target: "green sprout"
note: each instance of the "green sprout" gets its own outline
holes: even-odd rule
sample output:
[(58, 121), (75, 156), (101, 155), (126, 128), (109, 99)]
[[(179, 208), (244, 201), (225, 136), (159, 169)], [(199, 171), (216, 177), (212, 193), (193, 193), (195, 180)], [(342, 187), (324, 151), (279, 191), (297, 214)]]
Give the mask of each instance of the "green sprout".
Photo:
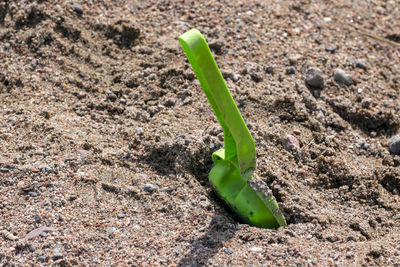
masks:
[(266, 228), (276, 228), (287, 225), (285, 220), (273, 195), (267, 184), (257, 177), (254, 173), (256, 166), (256, 156), (255, 143), (228, 89), (220, 71), (202, 34), (195, 28), (179, 36), (179, 40), (188, 59), (221, 126), (224, 134), (224, 148), (213, 153), (212, 157), (214, 165), (209, 175), (209, 179), (214, 189), (217, 193), (243, 221), (251, 225)]

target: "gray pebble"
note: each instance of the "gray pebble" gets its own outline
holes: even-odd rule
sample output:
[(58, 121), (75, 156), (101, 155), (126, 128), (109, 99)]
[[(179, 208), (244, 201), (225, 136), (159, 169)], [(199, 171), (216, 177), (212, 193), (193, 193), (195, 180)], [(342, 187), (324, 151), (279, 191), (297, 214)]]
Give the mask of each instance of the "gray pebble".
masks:
[(233, 254), (233, 250), (229, 248), (225, 248), (225, 253), (230, 255)]
[(46, 261), (46, 257), (44, 256), (39, 256), (38, 259), (39, 262), (45, 262)]
[(71, 195), (70, 195), (68, 199), (69, 201), (73, 201), (77, 199), (77, 195), (73, 194)]
[(38, 194), (36, 192), (30, 191), (29, 190), (28, 195), (31, 197), (37, 197)]
[(332, 53), (335, 53), (337, 49), (336, 47), (328, 46), (325, 48), (325, 51)]
[(400, 135), (396, 135), (390, 139), (388, 143), (389, 147), (389, 150), (394, 154), (400, 155)]
[(29, 251), (32, 252), (36, 251), (35, 250), (35, 247), (32, 245), (29, 246)]
[(233, 82), (237, 82), (239, 79), (239, 75), (235, 74), (232, 75), (232, 80)]
[(366, 67), (365, 63), (360, 60), (356, 60), (355, 63), (355, 65), (357, 68), (364, 69), (364, 70), (368, 68)]
[(306, 76), (306, 84), (310, 86), (315, 88), (319, 88), (323, 87), (324, 81), (322, 74), (323, 75), (321, 71), (317, 69), (311, 69), (307, 71)]
[(73, 11), (80, 15), (84, 14), (83, 13), (83, 9), (81, 5), (74, 3), (73, 2), (70, 6)]
[(8, 173), (9, 171), (9, 169), (7, 168), (0, 168), (0, 172), (3, 173)]
[(40, 236), (43, 237), (47, 237), (48, 235), (48, 233), (47, 232), (44, 232), (40, 233)]
[(108, 231), (107, 234), (110, 239), (117, 230), (115, 227), (111, 227)]
[[(139, 52), (143, 54), (150, 55), (154, 52), (153, 51), (151, 48), (147, 47), (142, 47), (144, 48), (141, 48), (140, 47)], [(149, 77), (150, 78), (151, 78), (150, 76), (153, 75), (155, 75), (155, 78), (158, 76), (153, 73), (152, 75), (151, 73)]]
[(348, 58), (347, 61), (352, 65), (356, 64), (355, 63), (354, 59), (352, 58)]
[(139, 127), (135, 129), (134, 132), (136, 134), (140, 136), (142, 135), (144, 131), (143, 130), (141, 127)]
[(121, 219), (125, 218), (125, 214), (124, 213), (121, 213), (117, 214), (117, 216), (120, 220)]
[(334, 73), (334, 79), (337, 83), (346, 85), (348, 86), (353, 84), (353, 80), (352, 76), (345, 73), (344, 71), (340, 69), (336, 69)]
[(53, 170), (53, 168), (49, 167), (41, 167), (39, 171), (43, 173), (51, 173)]
[(289, 67), (286, 71), (286, 74), (290, 75), (295, 74), (295, 69), (293, 67)]
[(157, 75), (154, 73), (153, 73), (149, 75), (149, 80), (156, 80), (157, 79)]
[(182, 253), (184, 252), (183, 249), (179, 246), (175, 246), (177, 247), (172, 247), (172, 248), (176, 253), (178, 255), (184, 254)]
[(300, 148), (299, 142), (297, 138), (292, 135), (288, 134), (282, 139), (282, 145), (284, 149), (288, 151), (297, 150)]
[(53, 260), (63, 259), (61, 258), (63, 258), (63, 254), (57, 251), (58, 252), (53, 252)]
[(373, 104), (373, 99), (371, 98), (366, 98), (362, 100), (361, 105), (363, 108), (369, 108), (371, 104), (372, 102)]
[(109, 90), (106, 91), (107, 97), (107, 99), (113, 102), (116, 101), (117, 97), (114, 93)]
[(265, 68), (265, 72), (268, 74), (274, 74), (274, 70), (273, 66), (269, 66)]
[(155, 188), (153, 184), (148, 183), (144, 185), (143, 190), (147, 192), (151, 193), (155, 191)]

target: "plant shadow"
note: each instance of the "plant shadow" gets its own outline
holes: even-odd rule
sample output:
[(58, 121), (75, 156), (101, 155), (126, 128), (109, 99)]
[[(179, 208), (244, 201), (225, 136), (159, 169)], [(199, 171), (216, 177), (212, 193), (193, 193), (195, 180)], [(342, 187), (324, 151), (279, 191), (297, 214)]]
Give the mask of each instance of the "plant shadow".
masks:
[[(224, 216), (216, 214), (212, 216), (212, 219), (208, 227), (205, 231), (205, 234), (200, 237), (192, 243), (191, 248), (187, 255), (180, 260), (177, 266), (202, 266), (207, 265), (209, 259), (216, 255), (220, 249), (224, 248), (224, 243), (232, 238), (237, 230), (237, 224), (228, 223), (228, 219)], [(225, 252), (228, 253), (232, 253), (227, 249)]]

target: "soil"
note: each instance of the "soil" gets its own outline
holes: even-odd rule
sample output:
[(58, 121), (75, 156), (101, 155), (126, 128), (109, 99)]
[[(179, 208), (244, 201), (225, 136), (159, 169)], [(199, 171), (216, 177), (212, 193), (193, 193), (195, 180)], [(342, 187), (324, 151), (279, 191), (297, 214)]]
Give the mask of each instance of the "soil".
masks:
[[(400, 266), (400, 156), (389, 152), (388, 140), (399, 132), (400, 108), (400, 1), (271, 1), (189, 1), (155, 0), (75, 1), (4, 1), (0, 2), (0, 232), (0, 261), (3, 266), (75, 265), (86, 266), (154, 266), (161, 265), (268, 266)], [(257, 175), (267, 183), (277, 200), (288, 223), (287, 228), (261, 229), (240, 223), (212, 191), (208, 181), (208, 173), (212, 167), (211, 154), (224, 145), (222, 131), (177, 39), (179, 35), (194, 27), (200, 30), (207, 40), (237, 104), (256, 142), (257, 154)], [(320, 69), (324, 80), (323, 87), (315, 88), (305, 85), (306, 76), (310, 69)], [(343, 85), (332, 79), (337, 68), (352, 76), (353, 84)], [(300, 148), (285, 150), (281, 142), (288, 133), (298, 140)]]

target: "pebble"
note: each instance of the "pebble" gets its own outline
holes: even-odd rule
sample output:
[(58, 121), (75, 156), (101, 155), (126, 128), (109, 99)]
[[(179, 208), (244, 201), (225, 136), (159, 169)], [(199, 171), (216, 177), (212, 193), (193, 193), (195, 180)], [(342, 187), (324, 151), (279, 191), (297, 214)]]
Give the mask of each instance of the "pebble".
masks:
[(42, 237), (47, 237), (48, 235), (48, 233), (46, 232), (41, 232), (40, 235)]
[(73, 2), (70, 6), (71, 9), (78, 14), (81, 15), (83, 14), (83, 9), (81, 5), (74, 3)]
[(121, 213), (117, 214), (117, 216), (120, 220), (121, 219), (125, 218), (125, 214), (124, 213)]
[(324, 83), (323, 75), (321, 71), (317, 69), (311, 69), (307, 71), (306, 76), (306, 84), (312, 87), (317, 88), (322, 88)]
[(142, 135), (144, 131), (143, 130), (141, 127), (139, 127), (135, 129), (134, 132), (136, 134), (140, 136)]
[(37, 197), (38, 194), (36, 192), (30, 191), (29, 190), (28, 195), (31, 197)]
[(261, 252), (264, 250), (260, 247), (251, 247), (249, 250), (252, 252)]
[(51, 173), (53, 170), (53, 168), (49, 167), (43, 167), (39, 169), (40, 172), (45, 173)]
[(9, 171), (9, 169), (7, 168), (0, 168), (0, 172), (3, 173), (8, 173)]
[(288, 58), (290, 66), (291, 64), (292, 66), (297, 64), (301, 58), (303, 56), (299, 55), (294, 55)]
[(353, 84), (353, 80), (352, 76), (345, 73), (344, 71), (340, 69), (336, 69), (334, 73), (334, 79), (337, 83), (341, 84), (348, 85), (348, 86)]
[(288, 134), (282, 139), (282, 145), (284, 149), (288, 151), (297, 150), (300, 148), (299, 142), (297, 138), (292, 135)]
[(184, 252), (183, 249), (179, 246), (175, 246), (177, 247), (172, 247), (172, 248), (176, 253), (178, 255), (184, 254), (182, 253)]
[(63, 258), (63, 254), (57, 251), (58, 252), (53, 252), (53, 260), (63, 259), (61, 258)]
[(151, 193), (155, 191), (155, 188), (153, 184), (148, 183), (144, 185), (143, 190), (147, 192)]
[(108, 231), (107, 234), (110, 239), (117, 230), (115, 227), (111, 227)]
[(389, 147), (389, 150), (394, 154), (400, 155), (400, 135), (396, 135), (390, 139), (388, 143)]
[(73, 194), (71, 195), (70, 195), (68, 199), (69, 201), (73, 201), (77, 199), (77, 195)]
[(291, 74), (295, 74), (295, 69), (293, 67), (289, 67), (286, 71), (286, 74), (291, 75)]
[(265, 72), (268, 74), (274, 74), (274, 67), (273, 66), (269, 66), (265, 68)]
[(229, 248), (225, 248), (225, 253), (230, 255), (233, 254), (233, 250)]
[(107, 99), (113, 102), (117, 100), (117, 96), (112, 92), (109, 90), (106, 91), (107, 97)]
[(368, 68), (366, 67), (365, 63), (360, 60), (356, 60), (355, 63), (355, 65), (357, 68), (364, 69), (364, 70)]
[(239, 75), (237, 74), (233, 74), (232, 76), (232, 80), (233, 82), (237, 82), (239, 79)]
[(44, 256), (39, 256), (38, 259), (39, 262), (45, 262), (46, 261), (46, 257)]
[(32, 245), (29, 246), (29, 251), (32, 252), (36, 251), (35, 250), (35, 247)]
[(332, 53), (335, 53), (337, 49), (336, 47), (328, 46), (325, 48), (325, 51)]
[(372, 102), (373, 104), (373, 99), (371, 98), (366, 98), (361, 101), (361, 106), (364, 108), (369, 108), (371, 104)]

